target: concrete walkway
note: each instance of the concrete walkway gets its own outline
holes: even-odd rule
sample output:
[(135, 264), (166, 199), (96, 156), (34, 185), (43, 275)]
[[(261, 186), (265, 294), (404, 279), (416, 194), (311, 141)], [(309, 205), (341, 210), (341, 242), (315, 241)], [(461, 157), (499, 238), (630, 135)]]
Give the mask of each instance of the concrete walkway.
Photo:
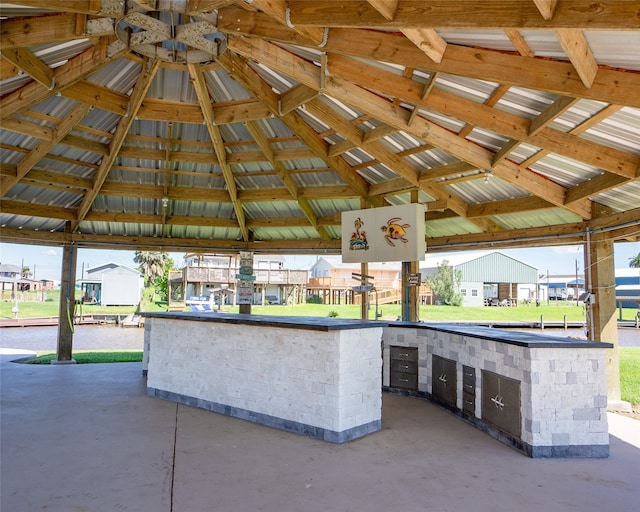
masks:
[(146, 396), (140, 363), (97, 365), (51, 366), (22, 365), (5, 361), (17, 357), (12, 353), (0, 364), (1, 408), (0, 510), (4, 512), (54, 511), (219, 512), (303, 512), (476, 511), (598, 511), (636, 510), (640, 502), (640, 422), (617, 415), (611, 422), (611, 456), (607, 459), (529, 459), (424, 400), (383, 395), (383, 431), (343, 445), (334, 445)]

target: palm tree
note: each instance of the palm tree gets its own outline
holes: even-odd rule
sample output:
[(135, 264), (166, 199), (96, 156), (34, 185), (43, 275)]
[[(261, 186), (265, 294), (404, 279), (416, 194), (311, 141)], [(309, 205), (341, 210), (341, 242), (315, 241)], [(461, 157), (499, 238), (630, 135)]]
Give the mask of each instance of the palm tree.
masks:
[(157, 277), (161, 277), (164, 275), (166, 267), (170, 264), (170, 259), (167, 253), (161, 252), (157, 252), (135, 251), (134, 262), (139, 264), (139, 270), (144, 274), (146, 283), (150, 284), (155, 282)]
[(640, 268), (640, 253), (638, 253), (635, 257), (629, 258), (629, 267), (634, 268)]

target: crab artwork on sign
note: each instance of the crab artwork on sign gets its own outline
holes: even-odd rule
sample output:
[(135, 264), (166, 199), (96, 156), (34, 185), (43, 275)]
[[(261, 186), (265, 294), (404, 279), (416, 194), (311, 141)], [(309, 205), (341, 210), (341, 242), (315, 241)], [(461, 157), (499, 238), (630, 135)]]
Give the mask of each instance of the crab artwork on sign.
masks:
[(369, 250), (369, 245), (366, 236), (366, 232), (362, 229), (364, 222), (358, 217), (354, 222), (355, 231), (351, 235), (349, 243), (349, 250)]
[(399, 240), (403, 243), (407, 243), (408, 241), (406, 237), (407, 233), (407, 229), (411, 227), (410, 224), (402, 224), (402, 219), (398, 217), (395, 217), (388, 220), (386, 225), (381, 226), (381, 231), (385, 233), (384, 237), (386, 241), (390, 246), (395, 247), (394, 240)]

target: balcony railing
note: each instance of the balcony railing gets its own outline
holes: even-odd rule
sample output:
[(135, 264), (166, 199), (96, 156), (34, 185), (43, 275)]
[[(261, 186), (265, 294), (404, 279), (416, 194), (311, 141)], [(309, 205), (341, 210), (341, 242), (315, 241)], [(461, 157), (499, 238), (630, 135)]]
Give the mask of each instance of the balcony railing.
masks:
[[(239, 268), (222, 268), (200, 267), (186, 267), (183, 272), (186, 282), (217, 283), (235, 283), (237, 280), (236, 276), (239, 272)], [(308, 271), (298, 270), (254, 269), (253, 274), (256, 278), (254, 282), (257, 284), (267, 284), (298, 285), (307, 284), (308, 278)]]

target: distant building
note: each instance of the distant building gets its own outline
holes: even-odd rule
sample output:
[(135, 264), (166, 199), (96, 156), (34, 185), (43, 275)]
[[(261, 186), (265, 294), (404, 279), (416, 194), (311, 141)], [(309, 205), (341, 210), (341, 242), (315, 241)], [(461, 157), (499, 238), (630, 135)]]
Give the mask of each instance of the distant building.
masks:
[(81, 301), (85, 303), (96, 303), (105, 306), (114, 306), (137, 305), (141, 301), (144, 284), (144, 277), (139, 271), (116, 263), (107, 263), (84, 271), (87, 277), (79, 281), (81, 289)]
[[(182, 298), (177, 297), (172, 291), (171, 302), (183, 301), (188, 305), (206, 302), (215, 303), (221, 300), (227, 304), (236, 304), (237, 276), (240, 272), (239, 255), (201, 254), (186, 254), (184, 258), (186, 265), (180, 277), (174, 272), (170, 282), (172, 290), (181, 290)], [(253, 254), (253, 269), (254, 283), (253, 304), (260, 305), (270, 304), (301, 303), (304, 297), (304, 291), (308, 278), (308, 270), (285, 270), (285, 257), (280, 255)]]
[[(314, 295), (320, 296), (324, 304), (359, 304), (360, 294), (353, 292), (353, 287), (362, 284), (351, 275), (361, 273), (361, 267), (359, 263), (343, 263), (341, 256), (322, 256), (311, 266), (309, 282), (307, 286), (307, 296)], [(378, 304), (402, 302), (401, 292), (402, 288), (401, 275), (401, 262), (383, 262), (381, 263), (368, 263), (368, 269), (367, 274), (374, 278), (370, 281), (376, 288)], [(430, 303), (432, 296), (428, 287), (422, 286), (419, 293), (419, 302), (424, 303)]]
[(423, 281), (437, 274), (439, 266), (446, 260), (448, 265), (455, 271), (459, 270), (462, 276), (457, 291), (462, 295), (463, 301), (462, 306), (500, 305), (510, 306), (537, 300), (538, 296), (538, 269), (530, 265), (498, 251), (493, 252), (461, 253), (449, 257), (433, 256), (420, 263), (420, 270)]

